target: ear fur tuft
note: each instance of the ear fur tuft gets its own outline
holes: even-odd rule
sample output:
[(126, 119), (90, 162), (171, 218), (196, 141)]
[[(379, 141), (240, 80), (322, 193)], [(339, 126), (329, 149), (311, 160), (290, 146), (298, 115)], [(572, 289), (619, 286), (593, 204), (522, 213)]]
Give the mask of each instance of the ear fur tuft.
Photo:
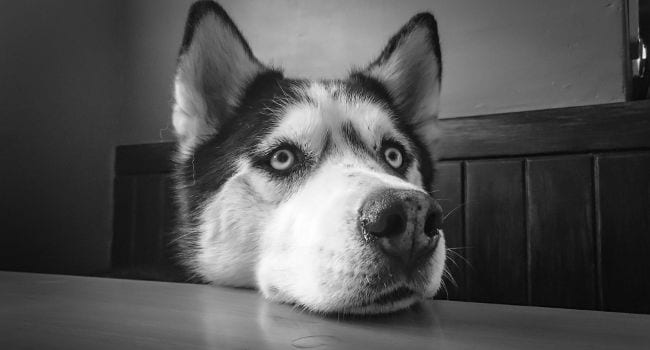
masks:
[(182, 43), (179, 53), (174, 90), (173, 126), (178, 137), (181, 154), (188, 154), (198, 144), (219, 131), (220, 127), (231, 117), (241, 98), (246, 85), (266, 69), (253, 54), (248, 44), (237, 27), (221, 6), (212, 1), (200, 1), (193, 4), (189, 12)]
[(432, 148), (438, 138), (437, 119), (439, 108), (439, 102), (442, 66), (441, 51), (439, 41), (437, 23), (433, 15), (429, 13), (420, 13), (411, 18), (390, 40), (379, 56), (368, 67), (361, 71), (352, 74), (362, 74), (375, 79), (384, 84), (403, 118), (406, 122), (413, 126), (417, 135), (428, 145)]

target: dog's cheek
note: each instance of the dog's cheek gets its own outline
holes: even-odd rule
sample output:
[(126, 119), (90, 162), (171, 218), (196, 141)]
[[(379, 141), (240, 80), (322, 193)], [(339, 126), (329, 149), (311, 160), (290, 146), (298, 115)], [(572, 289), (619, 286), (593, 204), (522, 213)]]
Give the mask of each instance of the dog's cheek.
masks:
[(259, 233), (271, 210), (271, 205), (262, 198), (253, 190), (249, 176), (240, 174), (227, 181), (222, 188), (206, 206), (201, 217), (201, 236), (197, 261), (200, 273), (207, 281), (220, 284), (244, 287), (255, 287), (254, 274), (259, 252)]

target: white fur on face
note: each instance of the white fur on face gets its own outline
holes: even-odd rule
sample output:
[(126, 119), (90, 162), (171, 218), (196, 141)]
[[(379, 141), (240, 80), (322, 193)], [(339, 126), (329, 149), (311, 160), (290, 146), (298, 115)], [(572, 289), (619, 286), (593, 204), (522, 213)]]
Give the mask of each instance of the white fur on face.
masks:
[[(408, 280), (397, 271), (392, 271), (381, 252), (366, 242), (358, 229), (358, 213), (366, 197), (374, 191), (388, 188), (422, 191), (422, 181), (417, 162), (411, 164), (405, 180), (387, 172), (379, 160), (348, 145), (341, 133), (342, 124), (349, 123), (356, 129), (363, 142), (369, 149), (378, 151), (384, 137), (390, 137), (402, 143), (408, 151), (414, 146), (396, 128), (387, 109), (373, 101), (341, 93), (334, 97), (337, 86), (314, 83), (303, 91), (310, 101), (285, 107), (283, 118), (258, 146), (261, 152), (276, 144), (278, 140), (290, 140), (314, 157), (317, 163), (304, 178), (291, 185), (294, 190), (287, 192), (287, 185), (252, 166), (247, 159), (241, 159), (236, 173), (203, 209), (201, 217), (199, 252), (196, 258), (196, 271), (207, 280), (219, 284), (258, 287), (266, 297), (276, 301), (294, 303), (315, 311), (325, 312), (377, 313), (401, 309), (424, 297), (431, 297), (439, 288), (445, 256), (445, 245), (442, 237), (429, 263), (421, 268), (424, 282)], [(367, 304), (373, 297), (405, 286), (417, 292), (415, 296), (390, 304)]]

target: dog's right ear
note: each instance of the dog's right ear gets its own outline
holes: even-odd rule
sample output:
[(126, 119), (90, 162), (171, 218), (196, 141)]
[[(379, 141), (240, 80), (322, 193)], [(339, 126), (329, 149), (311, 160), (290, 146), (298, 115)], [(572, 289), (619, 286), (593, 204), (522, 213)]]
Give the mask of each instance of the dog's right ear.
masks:
[(237, 105), (246, 84), (265, 68), (255, 57), (241, 33), (221, 6), (211, 1), (200, 1), (193, 4), (189, 12), (178, 60), (174, 91), (173, 124), (182, 151), (187, 151), (197, 144), (219, 131), (221, 125), (232, 116), (233, 110)]

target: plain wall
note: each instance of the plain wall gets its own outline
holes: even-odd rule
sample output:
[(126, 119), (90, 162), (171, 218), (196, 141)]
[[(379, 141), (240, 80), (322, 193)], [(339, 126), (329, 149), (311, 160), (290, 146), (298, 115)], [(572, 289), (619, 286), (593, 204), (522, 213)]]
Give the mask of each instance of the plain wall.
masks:
[(116, 29), (120, 20), (119, 7), (111, 1), (68, 0), (64, 1), (0, 1), (0, 114), (2, 121), (0, 128), (0, 160), (0, 216), (2, 223), (0, 238), (0, 269), (66, 273), (87, 273), (106, 269), (109, 264), (109, 251), (111, 239), (112, 157), (117, 131), (117, 119), (122, 103), (122, 49)]
[[(363, 66), (376, 57), (391, 36), (413, 15), (422, 11), (431, 11), (438, 19), (444, 66), (440, 117), (444, 118), (617, 102), (624, 101), (626, 92), (625, 35), (625, 14), (623, 0), (453, 0), (356, 0), (303, 1), (295, 0), (225, 0), (220, 1), (248, 40), (254, 52), (262, 62), (282, 67), (289, 76), (314, 78), (343, 77), (351, 66)], [(134, 82), (130, 85), (128, 111), (120, 121), (120, 143), (154, 142), (172, 138), (169, 120), (170, 116), (171, 86), (177, 52), (187, 11), (192, 1), (160, 0), (127, 1), (128, 20), (125, 28), (130, 50), (129, 65), (133, 70), (128, 75)]]

